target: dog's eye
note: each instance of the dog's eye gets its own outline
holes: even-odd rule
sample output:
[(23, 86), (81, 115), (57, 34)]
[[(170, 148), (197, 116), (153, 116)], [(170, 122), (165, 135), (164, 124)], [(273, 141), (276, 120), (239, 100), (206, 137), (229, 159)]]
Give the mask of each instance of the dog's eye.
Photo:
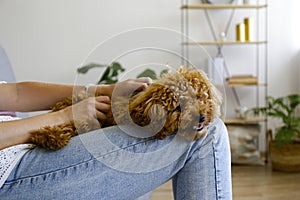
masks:
[(173, 111), (173, 112), (180, 111), (181, 111), (181, 108), (179, 104)]

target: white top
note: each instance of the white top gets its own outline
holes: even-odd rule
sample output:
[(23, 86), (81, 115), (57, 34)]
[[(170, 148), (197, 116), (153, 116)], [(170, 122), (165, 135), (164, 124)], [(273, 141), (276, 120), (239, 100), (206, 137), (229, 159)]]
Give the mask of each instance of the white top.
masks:
[[(0, 188), (2, 187), (4, 183), (7, 179), (9, 175), (14, 168), (15, 166), (22, 157), (26, 152), (34, 147), (34, 145), (32, 144), (19, 144), (21, 145), (17, 145), (13, 146), (0, 150)], [(0, 123), (4, 121), (15, 120), (20, 119), (20, 118), (8, 116), (0, 116)]]
[[(14, 168), (15, 166), (22, 157), (28, 150), (32, 149), (35, 145), (31, 144), (19, 144), (21, 145), (17, 145), (13, 146), (0, 150), (0, 190), (1, 188), (11, 172)], [(4, 121), (17, 120), (21, 119), (17, 117), (5, 116), (0, 116), (0, 124)], [(0, 84), (2, 83), (4, 82), (0, 82)]]

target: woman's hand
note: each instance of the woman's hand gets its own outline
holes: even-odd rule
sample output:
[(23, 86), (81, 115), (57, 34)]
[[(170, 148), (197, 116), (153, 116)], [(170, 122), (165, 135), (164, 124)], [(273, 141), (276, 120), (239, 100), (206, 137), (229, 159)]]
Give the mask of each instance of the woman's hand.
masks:
[(93, 86), (89, 88), (89, 92), (90, 94), (98, 96), (98, 95), (103, 96), (109, 96), (111, 99), (113, 94), (118, 96), (121, 95), (130, 96), (133, 92), (140, 91), (144, 90), (145, 89), (152, 83), (152, 79), (147, 77), (142, 77), (140, 78), (130, 79), (120, 82), (116, 84), (104, 85), (99, 85)]
[(69, 121), (73, 120), (84, 121), (96, 121), (94, 120), (105, 121), (107, 118), (107, 113), (109, 113), (111, 109), (110, 104), (110, 98), (107, 96), (100, 96), (96, 97), (90, 97), (71, 106), (66, 108), (61, 111), (67, 118), (66, 120)]
[(135, 92), (143, 91), (144, 90), (152, 83), (152, 79), (147, 77), (140, 77), (142, 78), (130, 79), (126, 80), (116, 84), (113, 91), (113, 95), (120, 96), (124, 96), (129, 97)]

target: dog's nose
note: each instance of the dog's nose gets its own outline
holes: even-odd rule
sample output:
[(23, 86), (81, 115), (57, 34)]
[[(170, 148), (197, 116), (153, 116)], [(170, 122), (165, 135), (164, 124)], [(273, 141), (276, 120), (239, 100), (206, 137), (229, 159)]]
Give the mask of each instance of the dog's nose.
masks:
[(200, 114), (199, 122), (198, 125), (193, 127), (197, 132), (198, 132), (202, 131), (204, 127), (203, 125), (204, 119), (205, 121), (205, 116), (202, 114)]

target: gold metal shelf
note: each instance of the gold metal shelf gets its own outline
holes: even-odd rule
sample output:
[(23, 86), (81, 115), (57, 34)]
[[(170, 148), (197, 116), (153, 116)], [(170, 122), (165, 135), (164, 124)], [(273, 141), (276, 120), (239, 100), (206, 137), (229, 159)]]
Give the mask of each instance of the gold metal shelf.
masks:
[(227, 124), (250, 124), (262, 122), (264, 122), (268, 119), (261, 117), (251, 117), (243, 119), (237, 118), (233, 118), (223, 119), (224, 123)]
[(183, 45), (245, 45), (250, 44), (248, 45), (259, 44), (265, 44), (268, 42), (266, 41), (247, 41), (243, 42), (237, 41), (213, 41), (211, 42), (184, 42)]
[(266, 8), (267, 6), (267, 4), (259, 5), (244, 5), (226, 4), (191, 4), (189, 5), (183, 5), (182, 4), (181, 9), (257, 9)]

